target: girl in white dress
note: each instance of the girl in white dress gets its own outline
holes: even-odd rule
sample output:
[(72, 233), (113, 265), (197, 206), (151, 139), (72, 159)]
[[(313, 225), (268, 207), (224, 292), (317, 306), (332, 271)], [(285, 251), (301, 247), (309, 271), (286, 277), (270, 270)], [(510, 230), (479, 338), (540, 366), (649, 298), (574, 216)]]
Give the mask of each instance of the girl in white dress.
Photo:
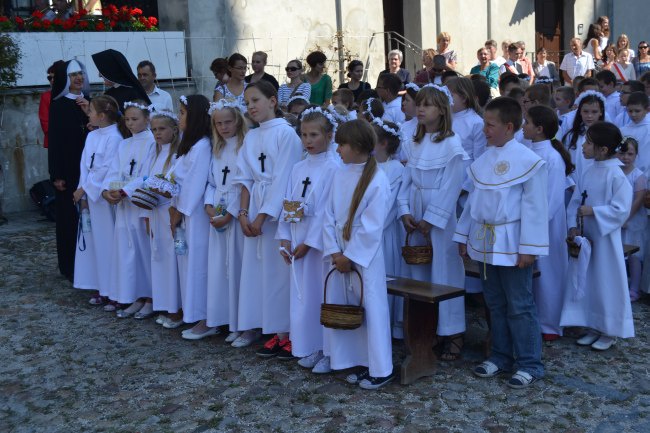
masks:
[[(150, 109), (142, 100), (124, 103), (124, 118), (126, 126), (133, 135), (120, 143), (117, 154), (113, 157), (111, 166), (104, 182), (102, 196), (111, 204), (117, 205), (115, 215), (115, 230), (112, 250), (109, 299), (120, 304), (132, 304), (125, 308), (117, 311), (117, 316), (121, 318), (130, 317), (144, 307), (145, 303), (151, 303), (151, 281), (150, 248), (146, 225), (139, 208), (132, 204), (130, 198), (141, 185), (142, 178), (147, 174), (149, 167), (147, 163), (155, 152), (155, 143), (152, 133), (148, 128)], [(113, 305), (109, 304), (104, 308), (110, 312)]]
[(337, 151), (345, 165), (333, 176), (330, 194), (325, 213), (324, 238), (324, 256), (330, 256), (335, 269), (328, 282), (326, 303), (359, 305), (361, 290), (357, 275), (353, 269), (360, 273), (363, 284), (363, 295), (364, 319), (360, 327), (353, 330), (324, 329), (324, 352), (329, 356), (332, 369), (343, 369), (358, 366), (363, 366), (360, 370), (347, 376), (346, 380), (365, 389), (377, 389), (394, 379), (393, 370), (390, 323), (382, 243), (384, 224), (389, 209), (390, 187), (387, 177), (371, 155), (377, 139), (375, 132), (368, 122), (359, 119), (344, 123), (336, 133), (335, 140), (339, 145)]
[(240, 199), (239, 188), (232, 182), (237, 173), (237, 157), (248, 129), (238, 103), (221, 100), (210, 105), (213, 145), (212, 158), (204, 200), (205, 210), (211, 224), (208, 255), (207, 327), (215, 327), (228, 324), (230, 332), (225, 341), (231, 343), (239, 336), (237, 315), (243, 244), (243, 235), (236, 222)]
[(182, 321), (168, 321), (164, 327), (173, 328), (181, 324), (199, 322), (191, 329), (185, 331), (201, 336), (216, 334), (216, 329), (207, 327), (205, 323), (207, 315), (206, 311), (209, 225), (203, 210), (204, 195), (209, 172), (211, 145), (209, 137), (210, 133), (209, 100), (202, 95), (182, 96), (179, 105), (179, 129), (183, 132), (177, 153), (177, 160), (172, 168), (175, 179), (180, 188), (178, 195), (173, 198), (169, 211), (171, 229), (176, 244), (182, 245), (182, 234), (187, 248), (184, 254), (182, 248), (176, 249), (183, 316)]
[[(623, 150), (621, 133), (615, 125), (607, 122), (598, 122), (588, 129), (582, 151), (585, 158), (595, 161), (577, 180), (576, 187), (567, 210), (567, 222), (569, 226), (569, 238), (579, 235), (576, 223), (578, 217), (583, 218), (584, 234), (591, 244), (591, 254), (586, 269), (580, 269), (575, 287), (566, 291), (561, 318), (561, 326), (580, 326), (589, 328), (588, 333), (576, 341), (578, 345), (589, 346), (597, 350), (607, 350), (615, 343), (616, 337), (630, 338), (635, 335), (621, 237), (621, 228), (628, 218), (632, 204), (632, 187), (620, 167), (622, 163), (616, 157), (617, 151)], [(585, 190), (587, 194), (586, 200), (581, 204)]]
[(525, 121), (522, 127), (524, 137), (532, 142), (531, 149), (546, 162), (545, 166), (548, 173), (548, 181), (549, 255), (537, 257), (536, 265), (541, 273), (540, 277), (533, 280), (533, 290), (543, 341), (556, 341), (563, 332), (559, 325), (567, 275), (568, 255), (567, 246), (565, 241), (567, 232), (566, 219), (565, 196), (567, 177), (574, 169), (570, 156), (562, 144), (554, 138), (558, 130), (558, 117), (554, 110), (548, 106), (538, 105), (530, 108), (525, 115)]
[[(402, 142), (412, 138), (415, 134), (418, 123), (415, 100), (417, 93), (420, 89), (420, 87), (413, 83), (407, 83), (405, 86), (405, 91), (402, 97), (402, 110), (407, 120), (400, 125), (401, 141)], [(401, 145), (400, 146), (396, 155), (402, 163), (406, 164), (406, 156)]]
[(644, 234), (647, 223), (647, 212), (643, 206), (644, 198), (647, 187), (647, 177), (640, 169), (635, 167), (635, 163), (638, 153), (638, 142), (633, 138), (627, 136), (624, 140), (625, 144), (619, 152), (618, 157), (624, 165), (622, 169), (633, 188), (633, 200), (629, 216), (622, 229), (622, 238), (624, 244), (635, 245), (641, 248), (639, 252), (630, 255), (627, 259), (630, 274), (629, 283), (629, 289), (630, 299), (633, 303), (638, 300), (642, 273), (642, 265), (644, 257), (644, 242), (645, 238)]
[(102, 95), (93, 98), (89, 106), (89, 123), (97, 128), (88, 134), (81, 159), (79, 186), (72, 196), (82, 209), (88, 209), (91, 223), (91, 231), (79, 236), (75, 259), (74, 287), (82, 289), (92, 289), (97, 291), (88, 302), (94, 305), (104, 304), (108, 300), (110, 273), (110, 260), (114, 229), (114, 209), (110, 204), (101, 198), (102, 186), (112, 160), (123, 137), (116, 122), (120, 119), (118, 103), (112, 97)]
[[(468, 157), (462, 146), (459, 136), (454, 133), (452, 127), (451, 106), (453, 98), (447, 87), (428, 85), (421, 89), (416, 98), (419, 125), (415, 137), (403, 144), (408, 158), (398, 199), (398, 213), (408, 233), (418, 233), (429, 241), (434, 248), (432, 264), (428, 265), (406, 265), (412, 278), (455, 287), (464, 287), (465, 275), (463, 262), (452, 239), (456, 225), (456, 207), (465, 174), (465, 162)], [(465, 327), (464, 297), (439, 303), (438, 336), (446, 337), (442, 358), (448, 360), (458, 359), (462, 350)]]
[[(395, 123), (375, 118), (372, 123), (378, 138), (374, 151), (374, 156), (379, 168), (386, 174), (390, 184), (391, 194), (387, 217), (384, 226), (382, 247), (384, 254), (386, 275), (402, 276), (403, 272), (402, 267), (403, 260), (401, 254), (401, 248), (404, 244), (405, 236), (404, 229), (397, 216), (397, 197), (402, 181), (404, 167), (400, 161), (392, 159), (398, 150), (401, 136), (400, 129)], [(389, 295), (389, 304), (392, 330), (394, 338), (403, 338), (403, 297)]]
[[(169, 225), (169, 208), (172, 201), (168, 198), (158, 195), (158, 205), (151, 210), (145, 212), (149, 220), (151, 251), (152, 287), (153, 311), (160, 311), (161, 315), (155, 321), (164, 327), (169, 323), (176, 323), (181, 321), (182, 317), (180, 291), (174, 242)], [(149, 177), (160, 175), (166, 176), (174, 165), (180, 139), (180, 131), (178, 125), (178, 118), (174, 113), (161, 111), (153, 115), (151, 121), (151, 129), (156, 141), (156, 151), (154, 157), (149, 164)], [(135, 317), (143, 317), (147, 311), (140, 310)]]
[[(300, 132), (303, 146), (307, 154), (305, 158), (294, 165), (286, 189), (284, 206), (278, 226), (276, 238), (280, 240), (280, 252), (286, 264), (290, 266), (290, 330), (292, 354), (300, 358), (299, 365), (306, 368), (312, 368), (314, 373), (326, 373), (330, 371), (329, 362), (323, 355), (323, 329), (319, 322), (325, 266), (323, 256), (323, 215), (329, 194), (330, 186), (336, 170), (340, 167), (340, 160), (334, 153), (328, 150), (337, 124), (332, 114), (318, 106), (304, 111), (301, 118)], [(284, 350), (277, 356), (282, 357), (289, 354)], [(301, 207), (301, 211), (296, 211), (296, 206)]]
[(452, 116), (453, 120), (452, 128), (455, 134), (459, 136), (463, 147), (469, 158), (466, 162), (467, 167), (484, 152), (487, 145), (487, 140), (483, 131), (483, 120), (478, 113), (480, 110), (476, 98), (474, 88), (470, 79), (464, 77), (452, 78), (446, 81), (446, 85), (449, 89), (453, 98)]
[(248, 86), (244, 93), (250, 117), (261, 126), (246, 134), (243, 146), (239, 153), (237, 165), (239, 172), (234, 181), (241, 189), (241, 198), (238, 218), (244, 237), (238, 311), (238, 331), (245, 331), (232, 344), (235, 348), (249, 345), (260, 337), (260, 327), (266, 334), (275, 334), (259, 352), (259, 356), (269, 357), (279, 354), (283, 347), (288, 346), (290, 292), (289, 285), (289, 270), (278, 252), (279, 246), (275, 236), (291, 167), (301, 158), (302, 146), (294, 129), (283, 119), (277, 104), (277, 92), (269, 82), (259, 81)]

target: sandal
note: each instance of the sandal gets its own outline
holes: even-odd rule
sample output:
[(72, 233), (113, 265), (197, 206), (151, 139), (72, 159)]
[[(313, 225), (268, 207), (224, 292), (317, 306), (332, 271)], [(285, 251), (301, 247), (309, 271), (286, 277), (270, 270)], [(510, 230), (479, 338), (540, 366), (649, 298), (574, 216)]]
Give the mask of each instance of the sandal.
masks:
[(445, 347), (443, 351), (440, 356), (440, 359), (444, 361), (454, 361), (458, 360), (462, 358), (462, 351), (464, 344), (464, 338), (463, 334), (458, 334), (456, 335), (447, 337), (445, 343)]

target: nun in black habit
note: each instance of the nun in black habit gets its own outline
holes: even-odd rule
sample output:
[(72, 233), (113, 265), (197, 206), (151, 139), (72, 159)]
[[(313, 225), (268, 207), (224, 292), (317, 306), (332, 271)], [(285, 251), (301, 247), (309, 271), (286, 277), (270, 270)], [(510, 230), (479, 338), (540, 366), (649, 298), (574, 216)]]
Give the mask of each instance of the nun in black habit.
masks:
[(118, 103), (120, 110), (124, 110), (124, 103), (128, 101), (139, 100), (145, 101), (147, 105), (151, 104), (149, 97), (133, 72), (127, 60), (123, 54), (118, 51), (112, 49), (108, 49), (91, 55), (99, 72), (105, 81), (109, 82), (110, 86), (103, 94), (114, 97)]
[(59, 270), (61, 274), (72, 282), (74, 274), (74, 262), (79, 216), (73, 200), (73, 194), (78, 185), (80, 174), (80, 161), (86, 138), (88, 118), (82, 109), (84, 94), (88, 95), (88, 82), (86, 72), (82, 63), (76, 60), (65, 61), (55, 65), (52, 89), (52, 99), (49, 116), (49, 140), (48, 163), (50, 177), (56, 189), (55, 203), (56, 215), (56, 240)]

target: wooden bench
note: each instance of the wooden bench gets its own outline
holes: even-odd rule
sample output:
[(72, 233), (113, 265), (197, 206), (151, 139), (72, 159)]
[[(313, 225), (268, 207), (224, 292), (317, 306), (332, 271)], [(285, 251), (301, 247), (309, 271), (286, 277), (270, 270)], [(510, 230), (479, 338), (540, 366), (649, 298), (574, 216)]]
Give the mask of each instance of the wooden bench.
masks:
[(438, 303), (450, 299), (465, 295), (465, 289), (408, 279), (387, 276), (387, 282), (388, 294), (404, 297), (403, 321), (404, 325), (404, 342), (406, 350), (406, 357), (401, 365), (401, 384), (409, 384), (422, 377), (429, 376), (435, 374), (437, 363), (437, 357), (432, 349), (437, 330), (438, 316)]

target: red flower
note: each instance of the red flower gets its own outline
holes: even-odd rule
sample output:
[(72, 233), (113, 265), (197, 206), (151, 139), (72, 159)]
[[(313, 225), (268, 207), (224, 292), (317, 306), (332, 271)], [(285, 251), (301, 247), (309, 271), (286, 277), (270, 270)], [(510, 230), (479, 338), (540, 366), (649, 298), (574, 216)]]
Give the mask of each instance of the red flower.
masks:
[(86, 16), (88, 13), (89, 12), (85, 9), (80, 9), (79, 11), (79, 15), (82, 16)]
[(145, 17), (141, 16), (140, 16), (138, 20), (140, 23), (144, 25), (146, 23), (148, 23), (148, 21)]
[(80, 29), (87, 29), (88, 27), (88, 22), (86, 21), (79, 21), (78, 25)]
[(37, 10), (35, 10), (32, 14), (32, 16), (38, 19), (42, 19), (44, 15), (41, 11)]
[(8, 22), (9, 21), (8, 17), (4, 16), (0, 16), (0, 23), (4, 22)]
[(42, 28), (42, 25), (40, 21), (34, 21), (31, 26), (32, 26), (33, 29), (38, 29)]
[(47, 29), (48, 28), (50, 27), (52, 23), (51, 22), (50, 20), (46, 19), (42, 21), (42, 23), (43, 27)]
[(156, 26), (158, 22), (157, 18), (153, 16), (152, 16), (148, 18), (149, 22), (152, 26)]
[(115, 5), (111, 4), (108, 7), (110, 11), (112, 14), (116, 14), (118, 11), (117, 7)]
[(98, 31), (103, 31), (105, 30), (105, 26), (103, 22), (102, 21), (98, 21), (95, 27), (95, 29)]
[(112, 20), (111, 20), (109, 24), (111, 28), (114, 28), (116, 25), (117, 24), (116, 21)]
[(15, 17), (14, 19), (16, 23), (16, 24), (21, 25), (25, 24), (24, 23), (24, 20), (20, 17)]
[(144, 25), (147, 30), (151, 29), (152, 27), (151, 23), (149, 21), (145, 21)]
[(132, 16), (139, 16), (143, 13), (141, 9), (137, 8), (132, 8), (130, 12)]
[(63, 22), (63, 29), (65, 30), (69, 30), (75, 27), (76, 21), (71, 18), (68, 19)]
[(55, 18), (52, 22), (52, 24), (56, 26), (59, 26), (63, 25), (63, 20), (62, 20), (59, 18)]

